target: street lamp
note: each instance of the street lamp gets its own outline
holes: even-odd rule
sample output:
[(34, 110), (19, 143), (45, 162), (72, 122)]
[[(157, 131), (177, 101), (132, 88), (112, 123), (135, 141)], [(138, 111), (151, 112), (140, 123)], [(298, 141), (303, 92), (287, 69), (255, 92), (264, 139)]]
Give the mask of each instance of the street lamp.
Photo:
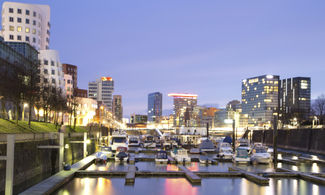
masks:
[(25, 112), (25, 108), (29, 107), (28, 106), (27, 102), (26, 104), (25, 102), (23, 105), (22, 119), (23, 122), (24, 120), (25, 116), (24, 118)]

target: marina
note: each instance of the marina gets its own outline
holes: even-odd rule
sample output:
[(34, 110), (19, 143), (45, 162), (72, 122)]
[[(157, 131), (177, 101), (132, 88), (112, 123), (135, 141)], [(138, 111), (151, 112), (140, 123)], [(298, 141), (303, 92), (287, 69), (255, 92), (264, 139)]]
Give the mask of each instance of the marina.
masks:
[[(221, 194), (302, 194), (306, 193), (311, 194), (320, 194), (325, 193), (325, 164), (314, 162), (309, 157), (300, 158), (296, 158), (296, 155), (289, 152), (279, 152), (278, 159), (289, 159), (280, 162), (275, 169), (273, 163), (254, 164), (250, 163), (242, 164), (219, 158), (216, 151), (211, 153), (201, 152), (201, 154), (192, 154), (188, 153), (188, 157), (191, 159), (189, 163), (175, 160), (170, 154), (172, 150), (162, 153), (163, 150), (156, 148), (137, 148), (133, 150), (130, 148), (128, 161), (116, 161), (114, 157), (107, 158), (107, 162), (100, 163), (96, 162), (96, 153), (73, 165), (71, 171), (62, 171), (57, 174), (30, 188), (21, 194), (58, 194), (62, 195), (73, 194), (86, 194), (92, 192), (99, 194), (111, 193), (114, 194), (125, 194), (132, 193), (136, 194), (147, 193), (166, 194), (164, 193), (175, 194), (178, 188), (178, 193), (197, 194), (211, 192), (217, 190)], [(199, 160), (202, 156), (215, 159), (216, 163), (209, 164), (201, 163)], [(155, 161), (159, 155), (166, 154), (167, 163), (158, 163)], [(294, 164), (290, 161), (299, 162)]]

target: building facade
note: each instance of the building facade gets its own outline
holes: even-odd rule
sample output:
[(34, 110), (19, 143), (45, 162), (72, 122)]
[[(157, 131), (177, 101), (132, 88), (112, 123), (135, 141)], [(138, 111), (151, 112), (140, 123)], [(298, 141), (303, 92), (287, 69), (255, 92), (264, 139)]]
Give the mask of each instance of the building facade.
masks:
[(174, 109), (173, 115), (174, 113), (174, 127), (176, 127), (187, 126), (185, 127), (195, 126), (196, 122), (196, 119), (194, 115), (194, 112), (197, 105), (197, 95), (195, 94), (183, 94), (175, 93), (171, 93), (167, 95), (174, 98), (173, 99), (173, 103)]
[(112, 95), (114, 91), (114, 82), (112, 78), (113, 77), (102, 77), (93, 82), (89, 82), (88, 87), (88, 97), (98, 101), (102, 101), (108, 108), (111, 112), (112, 110)]
[(278, 111), (279, 99), (279, 76), (273, 75), (265, 75), (246, 79), (242, 81), (242, 114), (247, 115), (248, 119), (248, 125), (253, 126), (257, 126), (266, 128), (271, 127), (274, 115), (277, 115)]
[(46, 83), (51, 84), (53, 87), (60, 88), (65, 95), (65, 89), (64, 74), (62, 70), (62, 65), (60, 61), (59, 54), (56, 50), (39, 50), (39, 54), (38, 58), (40, 62), (40, 70), (41, 76), (40, 81), (46, 84)]
[(293, 77), (295, 78), (284, 79), (281, 81), (280, 100), (280, 117), (281, 121), (285, 124), (292, 124), (294, 121), (300, 123), (308, 119), (310, 115), (311, 105), (311, 77)]
[(12, 42), (25, 42), (31, 44), (35, 49), (40, 50), (49, 49), (50, 37), (50, 6), (46, 5), (29, 4), (12, 2), (4, 2), (2, 6), (2, 28), (1, 33), (5, 41)]
[(136, 114), (132, 114), (130, 118), (130, 123), (133, 124), (146, 124), (148, 119), (147, 115)]
[(80, 97), (87, 98), (88, 97), (88, 93), (86, 92), (89, 92), (85, 89), (74, 88), (74, 93), (72, 94), (76, 97)]
[(112, 110), (116, 120), (121, 122), (123, 117), (123, 113), (122, 100), (122, 96), (120, 95), (114, 95), (113, 98), (113, 104), (112, 109), (114, 110)]
[(148, 96), (148, 111), (147, 109), (148, 115), (148, 122), (159, 122), (159, 120), (162, 115), (162, 93), (158, 92), (154, 92), (156, 93), (150, 93)]
[(73, 96), (73, 89), (72, 80), (72, 76), (68, 74), (64, 74), (64, 79), (65, 87), (66, 95), (67, 99), (71, 99)]
[(73, 89), (79, 88), (77, 86), (77, 66), (69, 64), (62, 64), (62, 66), (64, 74), (66, 74), (71, 75), (72, 79), (72, 83), (73, 87), (72, 85)]

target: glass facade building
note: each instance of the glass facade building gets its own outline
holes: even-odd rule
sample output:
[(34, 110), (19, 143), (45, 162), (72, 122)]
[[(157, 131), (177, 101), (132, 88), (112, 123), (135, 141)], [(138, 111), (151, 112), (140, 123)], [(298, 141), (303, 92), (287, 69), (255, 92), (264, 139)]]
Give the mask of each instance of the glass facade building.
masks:
[(279, 101), (279, 81), (280, 77), (275, 75), (265, 75), (246, 79), (242, 80), (242, 114), (247, 115), (248, 117), (248, 125), (251, 126), (270, 127), (272, 123), (273, 119), (273, 115), (276, 115), (278, 111)]
[(159, 119), (162, 115), (162, 93), (158, 92), (154, 92), (156, 93), (150, 93), (148, 96), (148, 122), (159, 122)]
[(298, 122), (302, 122), (308, 119), (310, 115), (311, 103), (311, 78), (307, 77), (293, 77), (295, 78), (284, 79), (281, 81), (280, 100), (280, 117), (281, 121), (285, 124), (290, 124), (294, 120)]
[(183, 126), (188, 127), (195, 126), (197, 125), (197, 121), (195, 116), (195, 112), (197, 105), (197, 95), (195, 94), (169, 94), (167, 95), (173, 97), (174, 105), (174, 127), (181, 127)]

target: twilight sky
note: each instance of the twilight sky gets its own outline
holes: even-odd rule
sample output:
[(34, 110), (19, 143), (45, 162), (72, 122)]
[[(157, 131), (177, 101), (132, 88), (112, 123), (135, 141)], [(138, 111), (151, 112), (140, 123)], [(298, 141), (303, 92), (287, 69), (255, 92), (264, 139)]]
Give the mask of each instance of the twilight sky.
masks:
[(222, 107), (229, 101), (233, 99), (240, 99), (241, 91), (241, 79), (266, 74), (276, 74), (284, 78), (298, 76), (312, 76), (312, 99), (325, 92), (325, 0), (214, 0), (96, 0), (92, 1), (86, 0), (17, 0), (17, 2), (48, 4), (51, 8), (51, 40), (50, 47), (59, 51), (62, 63), (74, 64), (78, 66), (78, 87), (87, 89), (89, 82), (101, 76), (111, 76), (115, 81), (115, 93), (123, 96), (124, 115), (127, 116), (132, 113), (145, 113), (147, 108), (147, 93), (158, 91), (163, 93), (163, 109), (172, 109), (172, 98), (166, 96), (168, 92), (198, 93), (199, 97), (199, 104), (217, 104)]

